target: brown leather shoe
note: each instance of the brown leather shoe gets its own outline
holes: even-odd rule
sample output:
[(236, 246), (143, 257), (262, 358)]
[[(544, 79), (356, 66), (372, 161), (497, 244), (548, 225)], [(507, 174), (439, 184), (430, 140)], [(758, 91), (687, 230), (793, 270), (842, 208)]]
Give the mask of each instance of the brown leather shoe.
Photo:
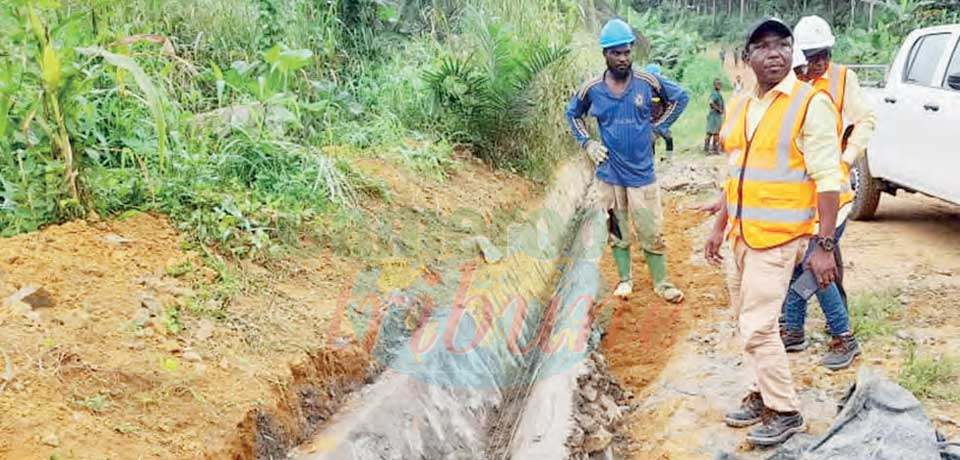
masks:
[(725, 422), (728, 426), (736, 428), (741, 428), (750, 426), (760, 422), (762, 414), (764, 409), (764, 405), (761, 394), (756, 392), (750, 392), (742, 401), (740, 407), (736, 410), (727, 413), (725, 417)]
[(806, 425), (802, 416), (799, 412), (779, 412), (769, 409), (764, 409), (762, 420), (763, 424), (748, 433), (746, 440), (751, 444), (757, 446), (773, 446), (784, 442), (795, 434), (802, 432), (806, 429)]
[(803, 331), (795, 331), (784, 328), (780, 328), (780, 333), (781, 339), (787, 352), (799, 352), (803, 351), (808, 347), (808, 343), (805, 338), (805, 335)]
[(821, 362), (824, 367), (834, 371), (844, 369), (850, 366), (857, 356), (861, 355), (861, 350), (857, 341), (851, 332), (833, 337), (829, 344), (828, 351), (823, 357)]

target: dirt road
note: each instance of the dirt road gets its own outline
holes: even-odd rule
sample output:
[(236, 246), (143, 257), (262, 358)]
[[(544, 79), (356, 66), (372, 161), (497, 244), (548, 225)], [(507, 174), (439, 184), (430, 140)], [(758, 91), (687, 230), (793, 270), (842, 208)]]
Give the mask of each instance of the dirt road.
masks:
[[(862, 305), (871, 327), (883, 327), (884, 332), (862, 341), (864, 356), (850, 369), (834, 373), (821, 368), (818, 361), (826, 350), (822, 315), (814, 302), (810, 308), (811, 317), (807, 330), (815, 345), (803, 353), (791, 354), (791, 364), (811, 435), (818, 435), (830, 427), (838, 400), (855, 379), (861, 366), (874, 367), (896, 381), (909, 370), (911, 346), (926, 364), (957, 358), (960, 345), (960, 320), (953, 314), (960, 305), (960, 207), (921, 196), (903, 194), (897, 197), (884, 196), (875, 220), (868, 222), (850, 222), (842, 243), (846, 264), (846, 285), (852, 304)], [(667, 336), (651, 348), (608, 341), (604, 344), (614, 371), (642, 401), (631, 428), (634, 444), (632, 458), (681, 460), (711, 458), (721, 453), (731, 453), (748, 460), (765, 458), (771, 452), (746, 449), (743, 440), (744, 432), (725, 427), (721, 421), (725, 410), (736, 405), (746, 386), (734, 316), (726, 304), (726, 292), (721, 288), (716, 300), (713, 296), (722, 274), (696, 262), (709, 226), (705, 219), (693, 222), (675, 215), (683, 225), (668, 227), (668, 238), (691, 250), (692, 264), (684, 267), (685, 273), (695, 274), (696, 290), (702, 294), (689, 299), (682, 309), (698, 315), (681, 314), (670, 321), (630, 322), (631, 312), (644, 311), (642, 306), (632, 306), (617, 318), (630, 324), (613, 326), (612, 331), (646, 326), (652, 330), (632, 333), (636, 336)], [(954, 420), (960, 420), (960, 407), (950, 390), (957, 382), (957, 375), (947, 375), (942, 390), (950, 394), (943, 398), (928, 397), (921, 400), (938, 429), (954, 440), (960, 434)], [(690, 168), (722, 164), (722, 158), (690, 158)], [(890, 312), (876, 311), (862, 299), (886, 299)], [(636, 361), (647, 361), (643, 380), (635, 378)], [(681, 206), (694, 198), (675, 194), (669, 199)], [(713, 276), (702, 276), (704, 269)]]
[(905, 284), (920, 288), (960, 288), (960, 207), (920, 195), (901, 194), (896, 197), (885, 194), (881, 199), (881, 204), (875, 219), (868, 222), (850, 222), (842, 243), (847, 264), (848, 284), (852, 290), (883, 289), (887, 287)]

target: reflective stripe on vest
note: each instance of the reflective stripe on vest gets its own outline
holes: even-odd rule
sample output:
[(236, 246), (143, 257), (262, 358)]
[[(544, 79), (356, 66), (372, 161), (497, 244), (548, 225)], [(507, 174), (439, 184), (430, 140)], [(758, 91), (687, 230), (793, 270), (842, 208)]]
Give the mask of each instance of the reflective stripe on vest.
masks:
[[(844, 129), (847, 125), (846, 121), (843, 116), (843, 112), (845, 101), (845, 97), (847, 70), (845, 66), (831, 63), (828, 69), (828, 79), (821, 78), (816, 81), (814, 86), (820, 89), (828, 91), (831, 97), (840, 117), (838, 121), (838, 129), (841, 139), (843, 139)], [(851, 185), (850, 172), (844, 165), (841, 165), (842, 173), (842, 181), (839, 200), (839, 204), (841, 207), (855, 200), (855, 195)], [(847, 146), (842, 140), (841, 151)]]
[[(784, 116), (778, 135), (776, 147), (776, 169), (747, 168), (743, 175), (743, 181), (760, 182), (802, 183), (809, 181), (810, 177), (805, 170), (791, 170), (789, 166), (793, 130), (804, 101), (813, 88), (804, 84), (793, 98)], [(740, 166), (731, 166), (728, 171), (731, 177), (739, 178), (741, 173)], [(735, 163), (730, 163), (735, 165), (740, 162), (738, 157)]]
[(830, 81), (829, 90), (830, 95), (834, 98), (835, 101), (839, 101), (839, 97), (838, 99), (840, 89), (839, 82), (840, 71), (839, 66), (831, 65), (829, 71), (830, 75), (829, 80)]
[[(812, 209), (803, 209), (795, 210), (762, 208), (742, 207), (740, 217), (745, 220), (756, 220), (773, 222), (794, 223), (802, 223), (807, 222), (815, 218), (816, 214), (816, 210)], [(731, 215), (736, 215), (737, 209), (737, 205), (728, 203), (728, 213)]]
[(748, 100), (748, 96), (742, 96), (736, 103), (730, 117), (725, 122), (719, 135), (719, 138), (721, 142), (728, 137), (733, 125), (738, 121), (741, 114), (745, 107)]
[(838, 110), (842, 118), (843, 110), (845, 103), (846, 77), (847, 67), (832, 63), (828, 67), (826, 78), (822, 77), (812, 82), (814, 87), (828, 92)]
[(728, 175), (725, 187), (726, 203), (730, 224), (743, 240), (750, 248), (763, 249), (775, 247), (799, 237), (813, 233), (816, 215), (816, 186), (806, 171), (802, 153), (795, 143), (801, 129), (807, 108), (817, 90), (808, 84), (797, 82), (788, 95), (777, 95), (748, 138), (749, 101), (735, 119), (726, 121), (729, 128), (724, 146), (728, 154)]

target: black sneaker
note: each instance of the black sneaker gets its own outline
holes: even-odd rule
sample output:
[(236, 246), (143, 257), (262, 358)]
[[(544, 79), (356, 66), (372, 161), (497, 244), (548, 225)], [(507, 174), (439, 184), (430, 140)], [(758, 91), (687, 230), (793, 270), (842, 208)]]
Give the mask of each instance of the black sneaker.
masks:
[(781, 328), (780, 333), (785, 349), (788, 353), (795, 352), (799, 352), (803, 351), (808, 347), (808, 343), (805, 338), (805, 335), (803, 331), (795, 331), (784, 328)]
[(848, 333), (833, 337), (829, 344), (828, 351), (822, 359), (821, 364), (828, 369), (835, 371), (844, 369), (850, 366), (858, 355), (862, 354), (858, 343), (852, 333)]
[(764, 408), (764, 405), (760, 393), (752, 392), (742, 400), (739, 409), (729, 412), (725, 415), (725, 423), (729, 426), (735, 428), (741, 428), (750, 426), (760, 422)]
[(803, 432), (806, 428), (802, 415), (798, 412), (777, 412), (769, 409), (765, 409), (762, 419), (763, 424), (748, 433), (746, 441), (755, 446), (773, 446), (784, 442), (797, 433)]

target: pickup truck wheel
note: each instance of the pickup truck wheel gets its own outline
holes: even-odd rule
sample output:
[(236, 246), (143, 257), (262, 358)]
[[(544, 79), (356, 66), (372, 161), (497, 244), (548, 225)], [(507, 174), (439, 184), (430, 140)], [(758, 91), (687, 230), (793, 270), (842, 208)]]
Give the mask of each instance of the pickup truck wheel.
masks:
[(866, 155), (863, 155), (856, 161), (851, 169), (851, 183), (855, 192), (855, 196), (849, 218), (856, 220), (869, 220), (873, 218), (879, 203), (881, 192), (882, 184), (870, 174), (868, 163)]

